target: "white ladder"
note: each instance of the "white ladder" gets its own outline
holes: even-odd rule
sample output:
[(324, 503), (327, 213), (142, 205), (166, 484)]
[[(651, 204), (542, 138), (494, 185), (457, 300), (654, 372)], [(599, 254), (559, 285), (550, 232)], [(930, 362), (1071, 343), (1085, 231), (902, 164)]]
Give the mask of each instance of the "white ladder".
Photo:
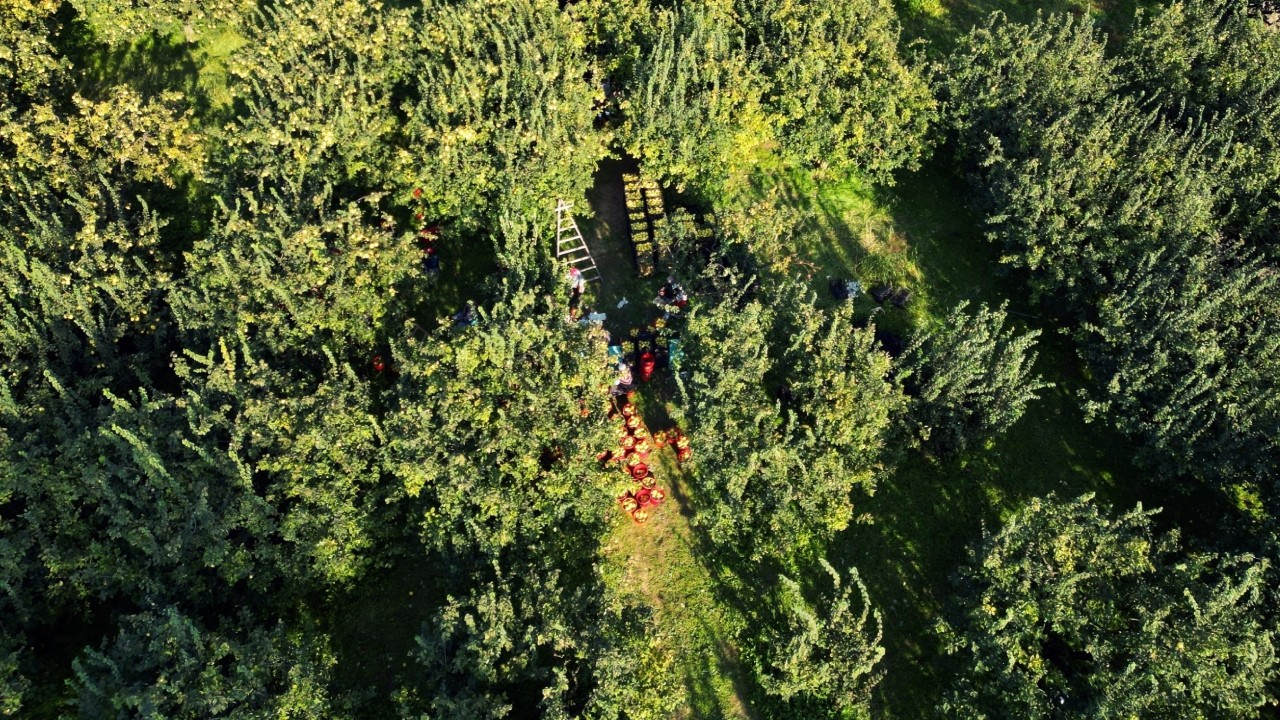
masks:
[(562, 259), (569, 265), (580, 270), (585, 281), (590, 282), (602, 282), (602, 276), (580, 231), (570, 212), (572, 203), (559, 199), (556, 208), (557, 234), (557, 258)]

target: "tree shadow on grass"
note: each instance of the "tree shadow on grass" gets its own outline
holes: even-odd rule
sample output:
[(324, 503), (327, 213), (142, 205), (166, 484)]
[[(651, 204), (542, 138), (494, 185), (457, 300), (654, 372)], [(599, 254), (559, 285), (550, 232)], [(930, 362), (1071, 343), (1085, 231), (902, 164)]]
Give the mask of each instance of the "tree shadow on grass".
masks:
[(210, 66), (219, 64), (221, 58), (215, 58), (201, 43), (189, 43), (178, 33), (167, 35), (156, 33), (142, 36), (130, 43), (107, 45), (99, 40), (90, 26), (80, 17), (66, 19), (63, 33), (57, 40), (59, 49), (72, 62), (77, 92), (91, 99), (100, 100), (107, 89), (126, 84), (148, 100), (168, 90), (181, 93), (199, 118), (208, 123), (224, 119), (213, 116), (216, 109), (230, 110), (214, 100), (206, 83), (202, 82), (202, 72), (210, 72)]
[[(187, 43), (180, 33), (165, 35), (154, 33), (140, 37), (132, 42), (109, 45), (100, 41), (89, 24), (67, 4), (61, 9), (62, 31), (54, 41), (60, 52), (71, 62), (73, 91), (92, 102), (110, 100), (112, 88), (127, 86), (150, 101), (167, 91), (180, 92), (179, 109), (190, 109), (198, 126), (218, 127), (229, 118), (234, 109), (226, 84), (224, 58), (243, 43), (243, 39), (229, 31), (205, 34), (200, 43)], [(161, 232), (167, 250), (177, 256), (190, 249), (193, 238), (204, 236), (216, 208), (210, 189), (197, 178), (181, 175), (172, 188), (159, 183), (148, 183), (136, 188), (137, 195), (145, 198), (150, 208), (168, 221)]]
[(745, 631), (740, 637), (723, 637), (708, 626), (704, 631), (711, 640), (720, 673), (731, 681), (735, 696), (741, 703), (741, 712), (750, 717), (776, 717), (781, 710), (777, 700), (766, 693), (755, 675), (748, 671), (741, 654), (753, 652), (750, 648), (761, 640), (751, 630), (766, 627), (777, 620), (772, 602), (782, 569), (777, 563), (769, 561), (754, 561), (733, 549), (714, 543), (703, 528), (696, 524), (696, 493), (688, 484), (688, 474), (668, 472), (671, 495), (690, 519), (690, 555), (695, 558), (710, 581), (709, 586), (719, 604), (730, 609), (742, 622)]
[(897, 226), (897, 217), (889, 212), (882, 190), (857, 177), (821, 178), (806, 170), (791, 167), (778, 158), (759, 167), (735, 203), (796, 213), (800, 219), (788, 243), (794, 258), (792, 280), (802, 281), (815, 294), (820, 310), (838, 302), (829, 295), (829, 283), (834, 280), (858, 279), (866, 290), (882, 284), (905, 288), (912, 294), (906, 308), (876, 304), (866, 293), (854, 301), (858, 320), (869, 321), (874, 315), (877, 326), (903, 336), (919, 325), (930, 312), (932, 290), (918, 266), (917, 253)]
[[(699, 620), (698, 629), (708, 641), (711, 652), (693, 659), (692, 671), (686, 670), (683, 680), (689, 695), (688, 717), (698, 720), (719, 720), (745, 717), (754, 720), (757, 716), (745, 699), (750, 697), (751, 688), (747, 688), (735, 649), (730, 645), (729, 641), (704, 620)], [(725, 700), (710, 679), (717, 675), (728, 678), (734, 691), (733, 697)]]

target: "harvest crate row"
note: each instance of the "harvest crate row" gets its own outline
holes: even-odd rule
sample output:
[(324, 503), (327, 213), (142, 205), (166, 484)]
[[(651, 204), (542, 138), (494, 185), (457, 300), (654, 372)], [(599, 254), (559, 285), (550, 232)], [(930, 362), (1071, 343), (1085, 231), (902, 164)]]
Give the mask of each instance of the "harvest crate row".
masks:
[(629, 221), (629, 227), (638, 274), (642, 277), (652, 276), (658, 257), (658, 249), (654, 239), (661, 236), (666, 221), (661, 190), (656, 181), (636, 174), (624, 173), (623, 177)]

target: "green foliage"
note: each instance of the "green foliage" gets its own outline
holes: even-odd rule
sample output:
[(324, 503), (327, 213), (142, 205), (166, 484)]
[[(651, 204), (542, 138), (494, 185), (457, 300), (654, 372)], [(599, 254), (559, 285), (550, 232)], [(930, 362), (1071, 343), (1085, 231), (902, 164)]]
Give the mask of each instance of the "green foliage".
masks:
[(799, 512), (820, 529), (819, 536), (843, 530), (854, 517), (850, 489), (858, 489), (870, 494), (881, 471), (886, 439), (892, 420), (906, 408), (900, 387), (891, 380), (891, 361), (875, 341), (875, 327), (857, 327), (852, 306), (846, 304), (822, 311), (813, 308), (814, 296), (788, 288), (783, 290), (779, 331), (788, 333), (787, 344), (774, 340), (775, 346), (785, 348), (776, 358), (772, 372), (786, 378), (783, 411), (793, 447), (801, 454), (804, 479), (796, 481), (795, 496), (777, 501), (796, 505)]
[(714, 190), (724, 182), (738, 158), (740, 136), (768, 132), (759, 105), (759, 88), (763, 81), (727, 11), (715, 4), (696, 3), (654, 12), (652, 22), (657, 34), (647, 55), (640, 60), (622, 106), (625, 118), (618, 135), (629, 153), (643, 160), (647, 172), (682, 189), (688, 184)]
[(578, 199), (590, 185), (595, 164), (605, 153), (603, 137), (592, 129), (599, 92), (587, 79), (591, 72), (582, 29), (551, 0), (524, 0), (501, 4), (475, 0), (459, 3), (427, 1), (423, 8), (424, 20), (415, 37), (414, 98), (402, 107), (408, 118), (403, 130), (410, 147), (397, 154), (398, 180), (422, 190), (433, 217), (456, 219), (469, 229), (496, 220), (500, 212), (513, 212), (530, 217), (550, 212), (556, 198)]
[(319, 359), (321, 348), (349, 350), (362, 362), (372, 354), (380, 326), (397, 318), (396, 286), (410, 274), (418, 254), (408, 234), (394, 234), (386, 218), (379, 219), (371, 207), (376, 197), (331, 208), (335, 200), (326, 192), (304, 201), (310, 212), (300, 213), (287, 198), (274, 194), (256, 197), (247, 193), (232, 207), (223, 207), (207, 237), (198, 240), (186, 255), (186, 276), (173, 292), (172, 303), (176, 324), (202, 348), (221, 338), (246, 338), (254, 352), (270, 359), (285, 356)]
[(719, 230), (725, 242), (724, 253), (728, 262), (734, 267), (769, 273), (772, 280), (782, 284), (801, 270), (797, 265), (796, 247), (804, 242), (801, 235), (814, 217), (810, 210), (789, 202), (782, 190), (776, 186), (748, 203), (735, 203), (719, 213)]
[(594, 584), (569, 586), (553, 563), (554, 554), (534, 553), (519, 560), (511, 570), (495, 564), (481, 574), (486, 578), (463, 598), (450, 598), (418, 637), (416, 687), (401, 690), (398, 700), (404, 716), (424, 711), (428, 717), (455, 720), (482, 718), (497, 720), (509, 716), (518, 697), (537, 698), (538, 716), (556, 720), (642, 717), (644, 704), (663, 705), (647, 697), (653, 689), (636, 685), (645, 632), (652, 625), (632, 607), (617, 614), (604, 611), (599, 602), (600, 587)]
[(75, 661), (75, 677), (70, 683), (79, 717), (88, 719), (134, 717), (146, 720), (212, 718), (260, 719), (277, 718), (335, 718), (326, 689), (334, 662), (323, 635), (290, 633), (279, 627), (242, 633), (207, 630), (172, 606), (124, 617), (119, 634), (97, 650), (89, 649)]
[[(812, 297), (793, 288), (782, 289), (774, 308), (744, 297), (742, 288), (734, 288), (717, 305), (692, 311), (682, 341), (689, 357), (690, 378), (681, 384), (696, 454), (693, 475), (700, 498), (698, 521), (718, 544), (736, 545), (754, 554), (772, 554), (786, 558), (793, 552), (823, 542), (853, 519), (853, 490), (872, 491), (889, 419), (902, 404), (900, 392), (889, 380), (889, 358), (875, 346), (873, 328), (855, 329), (847, 306), (824, 314), (812, 308)], [(766, 378), (787, 378), (782, 402), (775, 400)]]
[(463, 587), (446, 601), (419, 635), (414, 681), (398, 692), (397, 703), (406, 717), (461, 718), (505, 718), (515, 702), (536, 702), (543, 718), (617, 718), (643, 695), (630, 685), (642, 657), (642, 622), (631, 609), (602, 606), (600, 580), (594, 566), (606, 512), (612, 507), (616, 480), (600, 471), (594, 455), (613, 440), (605, 415), (610, 381), (602, 334), (564, 321), (565, 308), (525, 289), (507, 287), (493, 307), (478, 310), (477, 324), (422, 336), (411, 330), (393, 348), (399, 374), (393, 407), (387, 419), (386, 469), (400, 484), (392, 498), (411, 521), (419, 522), (425, 547), (448, 558)]
[(1109, 417), (1119, 427), (1148, 443), (1147, 460), (1168, 472), (1203, 477), (1215, 482), (1264, 481), (1273, 474), (1280, 455), (1280, 398), (1271, 390), (1280, 368), (1280, 276), (1249, 254), (1228, 247), (1217, 253), (1178, 254), (1176, 249), (1153, 250), (1120, 278), (1126, 290), (1098, 305), (1098, 321), (1083, 326), (1090, 343), (1085, 355), (1106, 383), (1085, 405), (1091, 417)]
[[(25, 587), (26, 573), (24, 557), (30, 548), (30, 538), (22, 524), (6, 518), (0, 520), (0, 714), (8, 716), (16, 715), (31, 684), (22, 673), (22, 662), (25, 658), (25, 633), (21, 630), (32, 618), (29, 589)], [(6, 506), (14, 500), (18, 478), (7, 465), (0, 465), (0, 506)], [(8, 444), (8, 438), (0, 433), (0, 448)], [(7, 420), (7, 413), (0, 416)]]
[[(776, 535), (779, 528), (767, 526), (768, 516), (756, 517), (769, 508), (762, 497), (775, 477), (767, 477), (763, 471), (763, 455), (785, 453), (787, 448), (775, 440), (781, 421), (762, 381), (770, 368), (766, 337), (773, 319), (771, 311), (758, 302), (741, 302), (740, 292), (705, 311), (696, 307), (689, 317), (682, 344), (688, 355), (689, 379), (681, 384), (691, 437), (696, 438), (697, 467), (693, 471), (700, 493), (707, 497), (697, 520), (717, 543), (726, 544), (750, 535)], [(782, 468), (782, 463), (773, 463), (770, 468)]]
[(123, 596), (135, 600), (195, 596), (250, 578), (261, 549), (253, 547), (270, 524), (266, 508), (253, 496), (248, 480), (236, 473), (231, 456), (213, 454), (196, 444), (200, 429), (190, 427), (178, 400), (137, 390), (132, 398), (120, 398), (106, 391), (94, 406), (73, 395), (50, 373), (46, 379), (65, 399), (47, 410), (47, 416), (23, 429), (20, 437), (31, 450), (14, 463), (19, 471), (37, 480), (22, 492), (29, 511), (23, 519), (40, 550), (41, 566), (51, 580), (50, 593), (63, 599)]
[(1139, 508), (1114, 519), (1100, 512), (1087, 495), (1074, 501), (1035, 500), (1008, 520), (1000, 533), (987, 536), (961, 575), (958, 587), (964, 613), (947, 632), (949, 652), (964, 659), (964, 666), (941, 709), (949, 718), (1102, 718), (1106, 717), (1251, 718), (1272, 698), (1267, 686), (1276, 674), (1275, 633), (1264, 624), (1262, 604), (1268, 566), (1247, 555), (1219, 557), (1181, 551), (1176, 534), (1156, 534), (1149, 513)]
[(282, 572), (297, 590), (340, 586), (355, 579), (367, 563), (371, 542), (367, 528), (369, 509), (378, 495), (381, 430), (371, 408), (370, 385), (326, 350), (323, 355), (324, 371), (315, 377), (292, 377), (251, 354), (246, 346), (219, 342), (204, 355), (186, 349), (174, 366), (185, 387), (183, 405), (205, 449), (227, 445), (239, 482), (250, 482), (261, 495), (254, 499), (273, 509), (271, 523), (255, 529), (261, 533), (270, 528), (275, 547), (266, 550), (274, 564), (256, 568), (259, 575)]
[[(1269, 155), (1269, 134), (1253, 127), (1253, 110), (1270, 113), (1251, 81), (1211, 71), (1217, 55), (1196, 41), (1172, 38), (1220, 22), (1226, 56), (1248, 48), (1262, 49), (1250, 20), (1197, 5), (1170, 12), (1142, 31), (1150, 41), (1128, 48), (1138, 55), (1108, 60), (1094, 31), (1066, 19), (992, 27), (971, 34), (947, 65), (945, 87), (963, 155), (974, 165), (993, 238), (1006, 245), (1009, 263), (1028, 269), (1033, 292), (1065, 302), (1081, 352), (1098, 381), (1086, 399), (1092, 417), (1106, 415), (1143, 444), (1143, 458), (1166, 474), (1193, 475), (1215, 483), (1260, 482), (1280, 460), (1280, 409), (1264, 378), (1276, 376), (1275, 336), (1280, 320), (1273, 267), (1246, 246), (1254, 230), (1274, 222), (1276, 206), (1256, 191), (1251, 161)], [(1166, 81), (1175, 97), (1138, 100), (1119, 91), (1131, 86), (1153, 92)], [(1247, 221), (1237, 211), (1249, 206)]]
[(957, 134), (969, 160), (980, 163), (982, 153), (1020, 157), (1033, 151), (1044, 123), (1078, 110), (1086, 110), (1105, 100), (1114, 89), (1115, 80), (1111, 77), (1102, 42), (1088, 22), (1073, 21), (1069, 16), (1040, 19), (1029, 25), (1008, 22), (1001, 14), (993, 14), (987, 26), (973, 30), (948, 59), (939, 82), (947, 119)]
[(100, 202), (80, 199), (69, 219), (24, 210), (28, 222), (0, 231), (0, 280), (7, 288), (0, 345), (3, 355), (7, 469), (30, 480), (13, 486), (13, 500), (26, 509), (15, 521), (15, 538), (30, 536), (38, 552), (40, 572), (47, 575), (46, 592), (62, 599), (119, 595), (137, 599), (209, 589), (202, 568), (218, 565), (232, 582), (239, 578), (245, 563), (230, 560), (245, 552), (243, 544), (227, 541), (235, 527), (253, 527), (264, 518), (242, 485), (222, 482), (228, 458), (200, 453), (178, 400), (150, 388), (169, 373), (164, 359), (171, 327), (157, 286), (165, 279), (165, 263), (158, 254), (158, 223), (148, 211), (131, 212), (104, 190)]
[(0, 197), (9, 202), (56, 208), (56, 202), (74, 194), (93, 197), (100, 178), (127, 198), (151, 184), (173, 188), (175, 181), (202, 175), (205, 160), (203, 141), (193, 128), (189, 110), (182, 110), (183, 95), (168, 91), (147, 99), (124, 85), (106, 91), (101, 101), (88, 100), (78, 95), (71, 97), (71, 110), (63, 113), (54, 104), (36, 104), (13, 122), (0, 126), (0, 142), (10, 151), (0, 155)]
[(228, 70), (234, 81), (231, 89), (243, 110), (222, 130), (223, 151), (218, 157), (223, 196), (260, 188), (276, 192), (289, 211), (310, 212), (327, 207), (326, 199), (332, 196), (344, 203), (381, 189), (387, 167), (393, 162), (395, 132), (400, 123), (393, 109), (393, 96), (408, 78), (408, 62), (403, 55), (413, 38), (408, 13), (354, 0), (323, 0), (313, 3), (281, 2), (259, 11), (244, 26), (246, 45), (230, 58)]
[[(646, 170), (684, 189), (688, 184), (707, 197), (716, 197), (728, 178), (744, 173), (759, 147), (778, 141), (789, 154), (800, 161), (841, 172), (858, 171), (887, 182), (894, 170), (915, 165), (924, 151), (924, 134), (934, 114), (934, 99), (921, 73), (903, 62), (899, 54), (897, 20), (890, 5), (874, 0), (833, 4), (763, 0), (743, 0), (737, 3), (694, 3), (652, 10), (649, 27), (632, 34), (644, 46), (641, 54), (611, 38), (604, 39), (625, 88), (620, 138), (629, 153), (643, 160)], [(635, 22), (630, 14), (618, 10), (612, 20), (619, 23)]]
[(566, 9), (583, 28), (588, 41), (588, 50), (600, 63), (600, 69), (616, 88), (618, 79), (628, 79), (632, 77), (645, 52), (652, 42), (654, 28), (651, 23), (652, 3), (648, 0), (583, 0), (571, 4)]
[[(400, 483), (394, 496), (418, 508), (427, 546), (466, 555), (475, 551), (492, 555), (515, 545), (528, 544), (551, 533), (598, 524), (599, 508), (613, 501), (611, 489), (595, 466), (594, 455), (609, 446), (610, 432), (603, 415), (609, 384), (603, 339), (564, 319), (565, 309), (526, 290), (515, 290), (488, 310), (481, 310), (475, 327), (438, 331), (432, 336), (419, 336), (411, 331), (393, 349), (399, 375), (395, 404), (387, 419), (386, 468)], [(580, 418), (584, 406), (591, 414)]]
[(0, 658), (0, 711), (10, 716), (15, 716), (21, 707), (23, 697), (30, 687), (30, 682), (19, 673), (19, 652), (12, 646), (17, 644), (15, 637), (8, 637), (5, 643), (5, 647), (0, 650), (3, 654)]
[(944, 453), (961, 451), (973, 445), (980, 445), (1011, 427), (1022, 415), (1028, 404), (1038, 398), (1038, 391), (1053, 385), (1031, 374), (1037, 355), (1032, 351), (1038, 331), (1021, 334), (1006, 326), (1007, 316), (1004, 305), (993, 312), (984, 305), (974, 315), (966, 314), (967, 302), (962, 302), (945, 317), (937, 328), (917, 334), (900, 361), (902, 378), (912, 396), (910, 413), (915, 435), (930, 448)]
[(836, 3), (798, 2), (794, 0), (744, 0), (739, 11), (761, 61), (761, 73), (770, 83), (764, 100), (785, 149), (806, 163), (843, 172), (854, 170), (891, 183), (893, 170), (915, 166), (926, 150), (925, 135), (935, 109), (932, 94), (921, 73), (905, 64), (899, 56), (899, 29), (892, 5), (881, 0), (860, 0)]
[(1248, 3), (1231, 0), (1194, 0), (1159, 10), (1141, 23), (1126, 41), (1118, 72), (1134, 90), (1157, 98), (1170, 113), (1185, 113), (1192, 117), (1211, 114), (1231, 132), (1222, 134), (1223, 154), (1229, 158), (1226, 216), (1228, 226), (1276, 258), (1273, 239), (1280, 225), (1280, 75), (1274, 71), (1280, 63), (1280, 36), (1261, 22), (1255, 10)]
[[(785, 618), (784, 623), (766, 633), (762, 650), (765, 667), (760, 679), (767, 691), (802, 708), (808, 717), (870, 717), (870, 693), (884, 674), (875, 668), (886, 652), (881, 645), (882, 623), (880, 611), (872, 609), (867, 590), (856, 569), (851, 569), (843, 580), (834, 567), (822, 559), (821, 566), (831, 578), (833, 590), (823, 594), (817, 603), (809, 603), (800, 584), (788, 577), (781, 577), (781, 611)], [(868, 620), (874, 620), (874, 628), (869, 626)]]
[(126, 207), (109, 189), (98, 186), (90, 197), (78, 197), (64, 209), (66, 214), (47, 215), (32, 206), (10, 205), (16, 216), (8, 227), (0, 227), (0, 279), (9, 300), (1, 307), (3, 360), (12, 399), (20, 405), (29, 399), (57, 396), (45, 379), (51, 373), (79, 387), (71, 396), (98, 397), (113, 377), (147, 374), (162, 346), (157, 342), (164, 331), (163, 307), (155, 287), (166, 279), (167, 264), (160, 250), (160, 220), (144, 206), (136, 210)]
[(68, 64), (59, 57), (50, 40), (57, 27), (55, 14), (60, 4), (59, 0), (9, 0), (0, 19), (0, 126), (6, 126), (13, 112), (24, 110), (28, 103), (46, 99), (52, 84), (64, 74)]

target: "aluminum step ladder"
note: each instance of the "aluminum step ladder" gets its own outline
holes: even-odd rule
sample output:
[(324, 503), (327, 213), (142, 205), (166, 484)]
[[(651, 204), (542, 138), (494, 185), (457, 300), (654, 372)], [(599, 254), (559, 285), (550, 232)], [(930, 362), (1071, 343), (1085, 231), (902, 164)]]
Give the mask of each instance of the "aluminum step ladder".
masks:
[(578, 268), (586, 282), (602, 282), (602, 276), (586, 243), (570, 211), (572, 203), (559, 199), (556, 208), (557, 234), (557, 259), (562, 259), (570, 266)]

